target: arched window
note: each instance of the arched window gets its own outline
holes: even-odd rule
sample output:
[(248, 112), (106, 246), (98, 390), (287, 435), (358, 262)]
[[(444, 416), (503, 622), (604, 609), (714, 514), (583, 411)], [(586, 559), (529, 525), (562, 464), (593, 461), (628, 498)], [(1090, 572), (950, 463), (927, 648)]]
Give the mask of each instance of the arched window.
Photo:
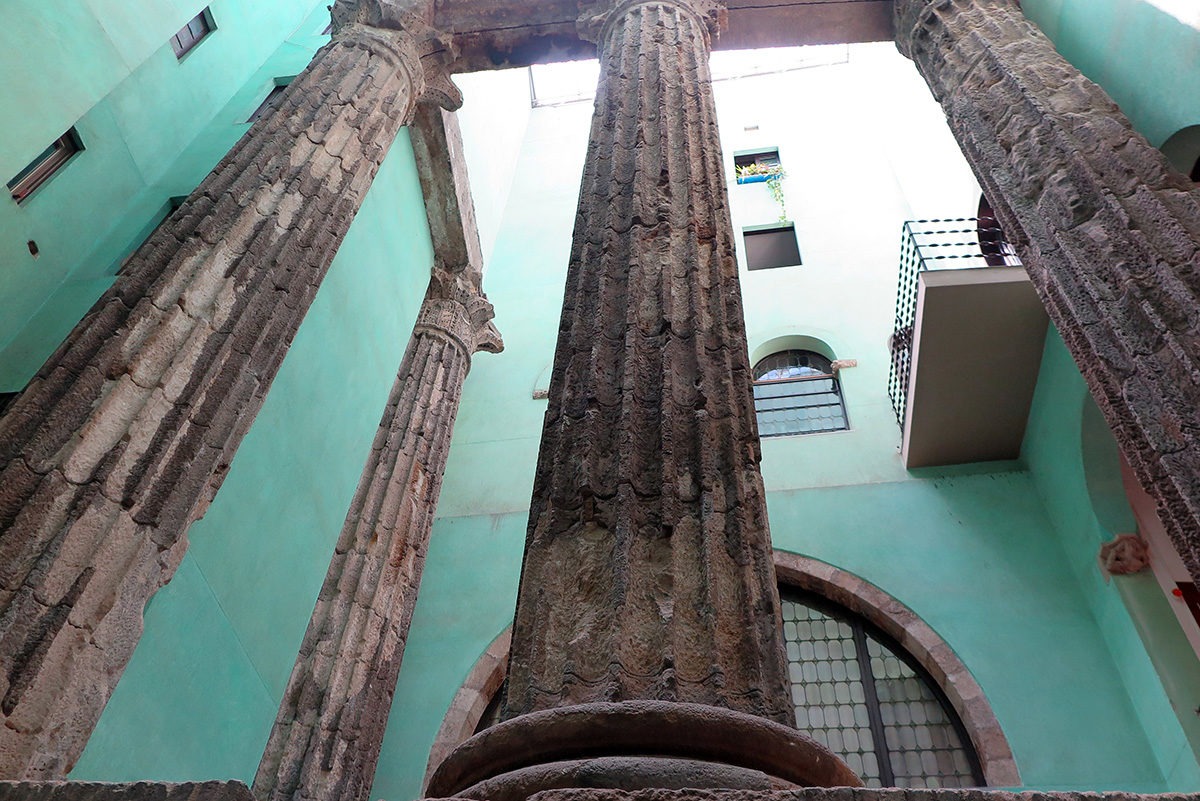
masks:
[(915, 788), (983, 786), (982, 770), (961, 722), (935, 683), (896, 643), (857, 616), (819, 596), (781, 587), (782, 612), (789, 673), (798, 727), (840, 755), (869, 787), (893, 786)]
[(813, 351), (801, 350), (787, 350), (772, 354), (760, 360), (753, 368), (755, 405), (760, 436), (767, 437), (835, 431), (848, 429), (846, 411), (838, 379), (828, 358)]

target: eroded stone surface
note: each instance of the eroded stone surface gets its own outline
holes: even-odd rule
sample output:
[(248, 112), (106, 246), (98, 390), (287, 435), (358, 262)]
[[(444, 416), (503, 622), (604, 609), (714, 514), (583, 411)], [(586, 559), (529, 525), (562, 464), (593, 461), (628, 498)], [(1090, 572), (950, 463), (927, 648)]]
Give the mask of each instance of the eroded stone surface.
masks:
[(942, 789), (936, 790), (892, 788), (878, 789), (840, 787), (836, 788), (810, 788), (772, 792), (733, 790), (656, 790), (631, 791), (594, 789), (549, 790), (532, 795), (529, 801), (1196, 801), (1198, 795), (1182, 793), (1147, 795), (1122, 792), (1092, 793), (1070, 792), (1033, 792), (1017, 793), (1001, 791), (968, 789)]
[(403, 359), (369, 457), (338, 542), (254, 784), (259, 801), (290, 799), (331, 799), (365, 801), (369, 796), (408, 633), (463, 384), (475, 350), (499, 351), (503, 345), (491, 321), (492, 309), (479, 289), (479, 271), (453, 273), (437, 269)]
[(47, 782), (18, 782), (0, 781), (0, 801), (254, 801), (247, 786), (238, 781), (217, 781), (174, 783), (148, 782), (124, 783), (76, 782), (51, 781)]
[(277, 111), (254, 126), (183, 205), (149, 240), (0, 421), (0, 700), (0, 777), (60, 778), (71, 768), (137, 642), (146, 600), (171, 577), (186, 547), (185, 532), (215, 494), (362, 199), (399, 128), (408, 121), (425, 83), (419, 48), (411, 36), (348, 25), (291, 85)]
[(1070, 350), (1142, 486), (1156, 499), (1158, 512), (1193, 577), (1200, 581), (1200, 192), (1139, 134), (1103, 91), (1057, 54), (1051, 42), (1022, 15), (1015, 0), (896, 0), (897, 42), (925, 77), (1007, 233), (1013, 241), (1050, 316)]
[(601, 77), (583, 179), (545, 425), (540, 445), (503, 718), (580, 703), (652, 699), (714, 705), (793, 724), (778, 624), (779, 606), (772, 564), (738, 277), (708, 65), (709, 31), (721, 9), (714, 2), (652, 2), (586, 5), (579, 27), (600, 40)]

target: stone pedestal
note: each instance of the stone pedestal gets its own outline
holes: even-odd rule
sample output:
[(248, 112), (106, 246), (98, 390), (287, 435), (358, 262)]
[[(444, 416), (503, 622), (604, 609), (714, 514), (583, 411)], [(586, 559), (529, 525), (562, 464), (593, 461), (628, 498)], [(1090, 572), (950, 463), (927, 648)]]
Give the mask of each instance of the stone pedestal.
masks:
[(897, 45), (912, 58), (926, 79), (1006, 232), (1018, 251), (1045, 306), (1071, 352), (1142, 486), (1156, 499), (1159, 514), (1192, 575), (1200, 581), (1200, 191), (1139, 134), (1107, 95), (1055, 52), (1052, 43), (1023, 16), (1015, 0), (895, 0)]
[(186, 527), (202, 514), (219, 486), (383, 158), (427, 86), (420, 43), (400, 31), (366, 26), (344, 12), (343, 28), (289, 87), (278, 110), (255, 125), (172, 217), (153, 235), (0, 421), (0, 767), (0, 777), (60, 778), (72, 767), (140, 636), (143, 609), (150, 596), (170, 579), (186, 547)]
[(361, 801), (368, 799), (405, 646), (463, 383), (475, 350), (499, 351), (503, 346), (491, 320), (493, 310), (478, 288), (478, 273), (469, 275), (437, 269), (405, 355), (311, 620), (253, 787), (259, 801), (294, 799), (331, 799)]
[(834, 755), (793, 729), (794, 713), (788, 690), (733, 237), (708, 64), (709, 40), (721, 10), (709, 0), (642, 0), (591, 5), (579, 26), (600, 45), (601, 71), (533, 495), (502, 721), (458, 747), (432, 776), (427, 793), (515, 801), (546, 787), (597, 786), (623, 787), (682, 786), (765, 788), (795, 784), (858, 784), (857, 779)]

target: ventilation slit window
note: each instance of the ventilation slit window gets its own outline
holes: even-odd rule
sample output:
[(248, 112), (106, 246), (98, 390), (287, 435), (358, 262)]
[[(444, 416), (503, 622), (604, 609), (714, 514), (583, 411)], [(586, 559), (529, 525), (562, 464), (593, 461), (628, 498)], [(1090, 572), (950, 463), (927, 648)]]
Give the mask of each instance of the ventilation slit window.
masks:
[(48, 147), (6, 184), (12, 198), (20, 203), (26, 200), (30, 195), (68, 162), (73, 155), (83, 150), (82, 144), (74, 128), (72, 128)]

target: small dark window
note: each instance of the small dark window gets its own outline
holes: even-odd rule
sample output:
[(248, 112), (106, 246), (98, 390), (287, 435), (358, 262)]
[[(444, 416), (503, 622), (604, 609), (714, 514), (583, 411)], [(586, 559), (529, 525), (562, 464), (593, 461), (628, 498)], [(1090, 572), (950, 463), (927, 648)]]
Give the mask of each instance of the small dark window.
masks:
[(209, 8), (207, 7), (194, 17), (171, 38), (171, 44), (178, 60), (192, 49), (215, 28)]
[(1200, 157), (1198, 157), (1191, 170), (1189, 176), (1192, 181), (1200, 183)]
[(735, 153), (734, 160), (737, 184), (764, 182), (782, 174), (782, 166), (777, 148), (763, 150)]
[(760, 437), (767, 437), (839, 431), (849, 429), (843, 396), (830, 360), (814, 351), (790, 350), (773, 354), (759, 361), (753, 368), (754, 381), (753, 392)]
[(4, 414), (15, 399), (19, 396), (20, 392), (0, 392), (0, 415)]
[(801, 265), (800, 253), (793, 222), (745, 227), (743, 233), (747, 256), (747, 269), (754, 270)]
[(283, 95), (288, 85), (294, 76), (286, 78), (277, 78), (275, 82), (276, 84), (256, 109), (245, 122), (249, 123), (253, 123), (272, 112), (281, 104)]
[(73, 127), (47, 148), (6, 184), (13, 199), (21, 203), (35, 190), (44, 183), (68, 161), (74, 154), (83, 150), (82, 143)]

